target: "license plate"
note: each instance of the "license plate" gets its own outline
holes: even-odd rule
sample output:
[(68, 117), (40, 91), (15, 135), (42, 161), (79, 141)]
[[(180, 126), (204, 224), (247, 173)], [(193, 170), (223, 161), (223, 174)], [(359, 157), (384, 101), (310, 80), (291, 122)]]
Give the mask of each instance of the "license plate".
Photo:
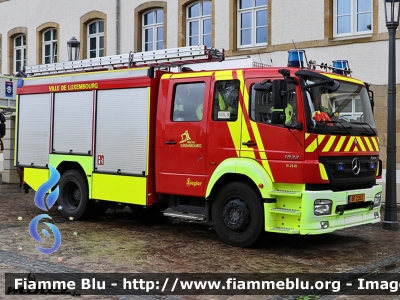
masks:
[(351, 203), (364, 202), (365, 198), (365, 194), (357, 194), (353, 195), (350, 195), (349, 198), (349, 203)]

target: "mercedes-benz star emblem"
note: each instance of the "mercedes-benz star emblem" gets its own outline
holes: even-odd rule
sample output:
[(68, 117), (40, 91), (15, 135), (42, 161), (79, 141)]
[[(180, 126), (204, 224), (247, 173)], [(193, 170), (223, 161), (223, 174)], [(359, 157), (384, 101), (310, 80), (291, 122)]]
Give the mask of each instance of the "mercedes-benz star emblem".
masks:
[(352, 160), (352, 171), (354, 175), (358, 175), (360, 173), (361, 165), (360, 161), (357, 157)]

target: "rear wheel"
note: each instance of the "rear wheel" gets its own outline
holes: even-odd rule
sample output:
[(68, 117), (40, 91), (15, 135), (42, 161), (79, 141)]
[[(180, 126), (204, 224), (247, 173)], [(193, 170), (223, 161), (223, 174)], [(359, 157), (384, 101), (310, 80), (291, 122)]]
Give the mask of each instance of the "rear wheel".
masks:
[(217, 233), (223, 242), (233, 246), (246, 247), (250, 246), (257, 241), (261, 234), (264, 223), (263, 212), (263, 208), (259, 197), (255, 191), (251, 187), (244, 183), (240, 182), (232, 182), (224, 186), (218, 193), (212, 208), (212, 217), (214, 226)]
[(81, 173), (77, 170), (67, 170), (61, 177), (59, 184), (60, 192), (58, 201), (62, 208), (61, 212), (64, 217), (68, 218), (72, 217), (74, 220), (78, 220), (83, 219), (89, 216), (89, 212), (90, 208), (88, 194), (88, 188), (86, 180)]

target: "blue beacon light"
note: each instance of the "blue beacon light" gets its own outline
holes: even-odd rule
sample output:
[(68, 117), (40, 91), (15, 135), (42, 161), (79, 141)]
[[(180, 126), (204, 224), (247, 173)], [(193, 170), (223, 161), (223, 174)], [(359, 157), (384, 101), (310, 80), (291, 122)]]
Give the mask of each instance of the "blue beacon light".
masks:
[(288, 53), (288, 67), (292, 67), (303, 68), (304, 66), (304, 50), (289, 50)]

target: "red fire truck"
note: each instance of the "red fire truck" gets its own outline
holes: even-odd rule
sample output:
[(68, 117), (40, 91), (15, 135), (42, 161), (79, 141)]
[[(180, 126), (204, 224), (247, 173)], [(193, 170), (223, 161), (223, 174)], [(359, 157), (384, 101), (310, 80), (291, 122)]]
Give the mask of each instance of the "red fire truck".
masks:
[(381, 172), (378, 139), (366, 83), (349, 77), (345, 68), (317, 71), (310, 67), (303, 67), (303, 62), (291, 60), (288, 67), (248, 68), (216, 70), (192, 71), (187, 67), (175, 72), (169, 67), (224, 59), (224, 51), (197, 46), (105, 57), (93, 59), (26, 67), (27, 77), (18, 81), (17, 121), (15, 163), (24, 168), (24, 180), (35, 190), (49, 178), (49, 164), (61, 173), (59, 202), (63, 216), (79, 220), (101, 213), (113, 203), (147, 207), (164, 206), (163, 215), (212, 222), (219, 237), (227, 244), (245, 247), (253, 244), (263, 231), (291, 234), (322, 234), (353, 226), (380, 222), (381, 187), (375, 183)]

